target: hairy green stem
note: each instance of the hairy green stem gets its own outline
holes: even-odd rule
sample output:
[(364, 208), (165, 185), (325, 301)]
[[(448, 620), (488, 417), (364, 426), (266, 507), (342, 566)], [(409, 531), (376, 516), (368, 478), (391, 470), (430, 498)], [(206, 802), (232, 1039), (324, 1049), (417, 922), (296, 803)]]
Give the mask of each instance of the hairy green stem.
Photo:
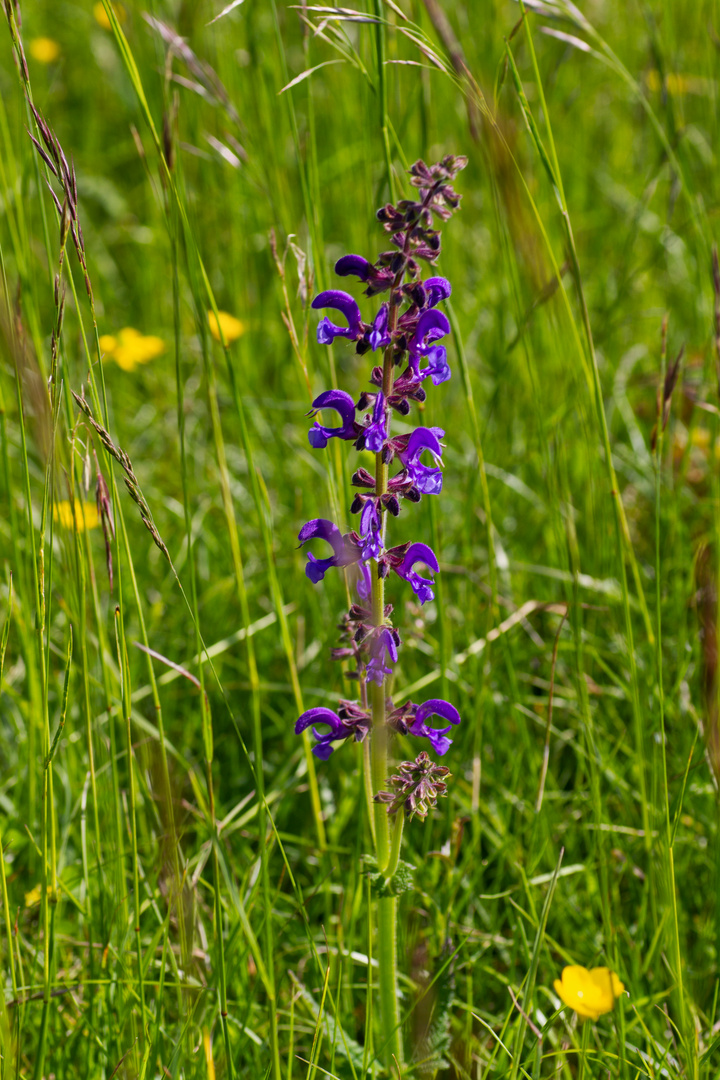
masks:
[[(402, 1064), (402, 1040), (397, 995), (397, 898), (384, 897), (378, 900), (378, 976), (380, 996), (382, 1030), (385, 1034), (385, 1047), (388, 1069), (392, 1069), (392, 1058)], [(372, 710), (371, 757), (372, 793), (376, 793), (385, 785), (388, 771), (388, 736), (386, 722), (386, 692), (384, 684), (373, 684), (371, 696)], [(383, 872), (392, 860), (391, 853), (387, 809), (382, 803), (374, 803), (375, 849), (378, 866)], [(384, 579), (375, 573), (372, 582), (372, 621), (376, 628), (384, 624), (385, 616)], [(380, 451), (376, 456), (376, 477), (375, 493), (378, 498), (387, 491), (388, 467)], [(386, 400), (391, 388), (393, 367), (392, 346), (385, 350), (383, 373), (383, 391)], [(395, 327), (398, 309), (393, 303), (393, 289), (390, 294), (390, 319), (391, 333)], [(399, 856), (399, 840), (396, 861)], [(387, 422), (389, 435), (389, 416)]]
[(383, 871), (384, 876), (386, 880), (390, 880), (393, 876), (398, 866), (402, 842), (404, 823), (404, 810), (401, 808), (396, 811), (394, 824), (391, 841), (391, 846), (389, 860)]

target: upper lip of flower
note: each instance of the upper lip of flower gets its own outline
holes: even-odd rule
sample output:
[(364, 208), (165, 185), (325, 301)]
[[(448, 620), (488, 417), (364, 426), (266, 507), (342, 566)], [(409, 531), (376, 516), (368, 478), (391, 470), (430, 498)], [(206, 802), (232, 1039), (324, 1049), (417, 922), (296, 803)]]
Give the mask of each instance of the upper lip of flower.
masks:
[(336, 437), (343, 439), (355, 439), (358, 433), (355, 418), (355, 405), (350, 395), (340, 390), (333, 389), (320, 394), (313, 402), (313, 409), (318, 410), (328, 408), (334, 410), (340, 415), (342, 422), (340, 427), (328, 427), (320, 425), (317, 421), (307, 434), (312, 446), (316, 448), (324, 448), (329, 438)]
[(434, 581), (422, 577), (412, 569), (415, 563), (424, 562), (432, 572), (439, 573), (439, 566), (436, 556), (429, 546), (420, 542), (416, 542), (409, 545), (401, 556), (402, 547), (391, 549), (385, 554), (391, 556), (388, 560), (389, 564), (396, 573), (410, 583), (421, 604), (434, 598), (434, 593), (431, 587)]
[(415, 332), (408, 344), (409, 352), (412, 357), (418, 357), (422, 355), (426, 355), (430, 347), (431, 343), (450, 333), (451, 328), (447, 316), (442, 312), (431, 308), (422, 312), (416, 326)]
[(335, 272), (338, 276), (347, 276), (351, 275), (356, 276), (365, 283), (372, 274), (374, 267), (368, 260), (361, 256), (353, 254), (349, 254), (340, 258), (336, 263), (334, 268)]
[(316, 296), (311, 305), (313, 309), (329, 308), (339, 310), (349, 322), (347, 327), (338, 326), (332, 323), (328, 317), (323, 318), (318, 327), (318, 341), (322, 344), (330, 343), (336, 336), (343, 336), (351, 340), (356, 340), (362, 336), (365, 328), (363, 324), (359, 307), (354, 299), (347, 293), (341, 290), (327, 290)]
[(451, 284), (446, 278), (438, 276), (426, 279), (422, 284), (428, 296), (427, 308), (433, 308), (442, 301), (449, 298), (452, 292)]
[(423, 451), (427, 450), (432, 454), (436, 461), (442, 464), (442, 448), (438, 436), (443, 437), (444, 431), (439, 428), (427, 428), (421, 427), (413, 430), (409, 438), (406, 450), (398, 452), (398, 456), (404, 465), (408, 475), (420, 492), (427, 494), (438, 494), (442, 489), (442, 474), (441, 469), (423, 465), (420, 460)]
[(334, 523), (326, 519), (312, 519), (303, 526), (298, 536), (301, 545), (312, 539), (319, 538), (329, 542), (334, 552), (333, 556), (323, 559), (318, 559), (309, 552), (307, 554), (306, 575), (315, 583), (323, 579), (326, 572), (330, 567), (343, 567), (359, 561), (361, 557), (359, 538), (353, 532), (343, 535)]
[(342, 718), (331, 709), (324, 707), (317, 707), (307, 710), (296, 720), (295, 733), (299, 734), (311, 725), (318, 724), (328, 725), (330, 731), (322, 735), (313, 726), (313, 733), (318, 742), (313, 748), (313, 754), (326, 761), (334, 751), (333, 742), (354, 736), (358, 742), (363, 740), (369, 728), (369, 718), (366, 712), (353, 702), (340, 701), (341, 708), (347, 715)]
[[(453, 726), (461, 723), (460, 713), (452, 704), (442, 699), (430, 699), (418, 707), (410, 701), (390, 714), (389, 720), (399, 730), (415, 736), (428, 738), (436, 753), (443, 756), (453, 743), (446, 736)], [(440, 729), (430, 727), (426, 722), (433, 714), (448, 722), (448, 726)]]

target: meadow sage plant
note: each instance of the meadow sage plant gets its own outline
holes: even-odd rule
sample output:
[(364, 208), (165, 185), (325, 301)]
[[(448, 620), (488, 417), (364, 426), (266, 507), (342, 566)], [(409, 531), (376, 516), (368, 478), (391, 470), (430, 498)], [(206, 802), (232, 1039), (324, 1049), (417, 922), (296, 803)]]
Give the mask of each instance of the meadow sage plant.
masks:
[[(388, 689), (403, 641), (392, 621), (393, 606), (385, 603), (385, 580), (394, 577), (407, 581), (421, 605), (434, 599), (432, 575), (440, 570), (436, 553), (421, 539), (394, 546), (388, 544), (388, 523), (400, 514), (403, 503), (418, 503), (424, 495), (440, 495), (443, 485), (442, 458), (444, 430), (421, 426), (397, 435), (390, 430), (393, 412), (404, 420), (411, 414), (412, 403), (424, 403), (429, 386), (439, 386), (452, 377), (442, 339), (450, 333), (450, 323), (439, 305), (451, 295), (451, 284), (442, 276), (421, 277), (422, 263), (433, 265), (441, 251), (440, 225), (459, 207), (460, 198), (451, 185), (467, 159), (450, 155), (431, 167), (418, 160), (409, 171), (418, 197), (383, 206), (376, 214), (393, 245), (372, 263), (356, 254), (345, 255), (335, 264), (336, 275), (358, 277), (366, 286), (366, 297), (386, 296), (368, 323), (355, 300), (346, 292), (334, 289), (322, 292), (312, 301), (312, 308), (327, 312), (318, 324), (317, 342), (330, 345), (337, 337), (355, 342), (357, 354), (383, 357), (372, 369), (369, 388), (356, 401), (342, 389), (329, 389), (314, 399), (312, 416), (324, 414), (309, 430), (310, 446), (323, 451), (332, 437), (352, 442), (356, 450), (375, 454), (374, 475), (363, 467), (356, 468), (351, 481), (358, 490), (349, 511), (358, 517), (358, 527), (344, 535), (333, 521), (314, 518), (299, 532), (299, 542), (324, 541), (332, 553), (321, 558), (307, 551), (306, 575), (317, 584), (331, 568), (352, 568), (357, 599), (341, 622), (341, 641), (332, 656), (355, 666), (345, 674), (359, 684), (357, 700), (341, 700), (336, 710), (321, 706), (305, 711), (296, 722), (296, 733), (312, 728), (315, 755), (325, 761), (345, 739), (364, 743), (365, 785), (371, 807), (370, 820), (375, 844), (375, 889), (378, 899), (378, 953), (382, 1027), (385, 1056), (402, 1060), (396, 969), (397, 896), (407, 879), (399, 859), (404, 819), (423, 818), (445, 792), (448, 769), (434, 762), (424, 748), (414, 761), (405, 761), (389, 777), (388, 742), (391, 733), (423, 739), (438, 756), (451, 749), (450, 731), (461, 721), (455, 705), (440, 699), (394, 706)], [(332, 410), (340, 421), (328, 426), (324, 416)]]

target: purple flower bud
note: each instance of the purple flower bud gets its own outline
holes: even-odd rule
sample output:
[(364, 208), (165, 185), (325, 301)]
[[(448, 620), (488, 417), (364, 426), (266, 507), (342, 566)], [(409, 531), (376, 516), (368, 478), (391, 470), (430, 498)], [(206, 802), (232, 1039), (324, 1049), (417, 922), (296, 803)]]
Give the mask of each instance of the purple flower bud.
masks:
[(426, 450), (430, 452), (437, 463), (442, 465), (442, 449), (438, 436), (442, 437), (445, 432), (438, 428), (421, 428), (416, 429), (411, 433), (406, 450), (398, 455), (415, 487), (423, 494), (438, 494), (442, 489), (442, 473), (440, 468), (433, 468), (422, 464), (420, 460), (422, 453)]
[(385, 400), (382, 391), (379, 391), (376, 397), (371, 422), (364, 430), (365, 448), (375, 453), (381, 452), (387, 434), (385, 412)]
[(423, 543), (416, 542), (409, 546), (400, 564), (392, 566), (396, 573), (410, 583), (412, 588), (421, 604), (434, 599), (434, 593), (431, 587), (434, 581), (420, 576), (412, 567), (418, 562), (422, 562), (434, 573), (439, 572), (439, 566), (436, 556), (430, 547)]
[(366, 283), (371, 276), (374, 269), (371, 263), (361, 256), (352, 254), (341, 257), (335, 264), (335, 273), (339, 276), (356, 276), (362, 281)]
[[(432, 699), (418, 707), (413, 721), (409, 728), (409, 733), (416, 736), (427, 737), (438, 755), (443, 756), (452, 744), (452, 740), (445, 737), (453, 725), (459, 724), (461, 720), (458, 710), (450, 703), (441, 699)], [(434, 715), (449, 722), (449, 726), (442, 729), (436, 729), (428, 726), (425, 720)]]
[(328, 290), (318, 295), (312, 302), (311, 306), (315, 309), (330, 308), (338, 310), (346, 317), (348, 323), (347, 327), (338, 326), (332, 323), (328, 317), (323, 318), (318, 325), (317, 336), (318, 344), (329, 344), (338, 336), (342, 336), (351, 340), (357, 340), (364, 335), (363, 325), (360, 310), (354, 299), (348, 294), (339, 290)]
[(380, 307), (367, 338), (373, 350), (387, 346), (391, 340), (391, 336), (388, 330), (388, 304), (384, 303)]
[(356, 535), (351, 533), (343, 536), (335, 524), (326, 519), (314, 519), (305, 524), (298, 535), (301, 545), (312, 539), (320, 538), (327, 541), (333, 549), (334, 555), (325, 559), (317, 559), (311, 552), (307, 553), (306, 575), (314, 583), (321, 581), (330, 567), (344, 567), (360, 561), (360, 548)]
[(408, 821), (416, 816), (423, 820), (427, 815), (428, 811), (436, 806), (438, 797), (447, 795), (447, 778), (451, 775), (446, 767), (433, 763), (425, 751), (421, 751), (415, 761), (404, 761), (398, 767), (396, 773), (387, 779), (392, 790), (379, 792), (373, 797), (375, 802), (386, 804), (390, 815), (395, 814), (402, 808)]
[(355, 408), (353, 400), (350, 395), (343, 391), (337, 390), (329, 390), (319, 395), (313, 402), (313, 409), (318, 410), (328, 408), (332, 409), (340, 415), (343, 425), (334, 428), (321, 426), (317, 421), (308, 433), (309, 442), (315, 448), (321, 449), (326, 447), (329, 438), (336, 437), (343, 439), (356, 439), (358, 433), (355, 422)]
[(351, 482), (354, 486), (375, 488), (376, 483), (376, 479), (361, 465), (352, 476)]

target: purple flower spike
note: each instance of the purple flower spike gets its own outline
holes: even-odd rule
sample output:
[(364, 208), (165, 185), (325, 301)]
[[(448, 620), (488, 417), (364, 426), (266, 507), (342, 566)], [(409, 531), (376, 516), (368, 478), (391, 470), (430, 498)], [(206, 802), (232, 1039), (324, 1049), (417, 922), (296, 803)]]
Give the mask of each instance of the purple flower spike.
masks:
[(427, 304), (428, 308), (433, 308), (442, 301), (448, 299), (451, 294), (452, 290), (451, 286), (448, 280), (442, 277), (434, 277), (424, 280), (423, 285), (427, 294)]
[(441, 492), (443, 479), (441, 469), (423, 465), (420, 460), (422, 453), (426, 450), (430, 452), (437, 463), (442, 464), (442, 449), (438, 436), (444, 435), (444, 430), (437, 428), (421, 428), (416, 429), (411, 433), (406, 450), (398, 455), (418, 491), (425, 494), (437, 494)]
[(450, 332), (450, 325), (446, 316), (440, 311), (433, 309), (428, 309), (423, 312), (418, 320), (415, 333), (408, 343), (410, 362), (416, 376), (419, 377), (419, 363), (420, 357), (428, 355), (432, 343)]
[[(409, 733), (416, 736), (427, 737), (438, 755), (443, 756), (452, 744), (452, 740), (445, 737), (453, 725), (459, 724), (461, 719), (458, 710), (451, 704), (441, 699), (432, 699), (418, 707), (414, 720), (409, 729)], [(436, 729), (428, 726), (425, 720), (434, 715), (449, 722), (449, 726), (442, 729)]]
[(364, 430), (365, 442), (365, 448), (374, 453), (380, 452), (387, 437), (385, 410), (385, 400), (382, 391), (379, 391), (376, 397), (372, 417), (372, 421), (368, 427)]
[(361, 555), (363, 560), (373, 559), (377, 560), (382, 550), (382, 538), (381, 523), (375, 500), (371, 498), (365, 502), (360, 519), (360, 532), (362, 544)]
[(366, 670), (366, 679), (382, 686), (385, 677), (392, 675), (392, 668), (388, 667), (388, 663), (397, 664), (398, 656), (398, 642), (397, 631), (393, 632), (389, 627), (384, 627), (377, 636), (371, 650), (371, 657)]
[(391, 341), (391, 336), (388, 330), (388, 303), (383, 303), (378, 312), (367, 338), (373, 350), (387, 346)]
[(325, 559), (317, 559), (311, 552), (307, 553), (306, 575), (313, 583), (317, 583), (323, 579), (328, 569), (332, 567), (344, 567), (358, 561), (361, 557), (359, 544), (352, 538), (354, 534), (342, 535), (336, 525), (327, 519), (314, 519), (304, 525), (299, 534), (298, 538), (302, 544), (312, 539), (320, 538), (327, 541), (333, 549), (334, 555)]
[(340, 311), (345, 317), (348, 323), (347, 327), (338, 326), (332, 323), (328, 317), (323, 318), (318, 325), (317, 336), (318, 344), (329, 344), (338, 336), (342, 336), (352, 340), (358, 340), (363, 335), (363, 326), (360, 310), (357, 304), (349, 294), (339, 290), (328, 290), (318, 295), (312, 302), (311, 306), (315, 309), (332, 308)]
[(366, 282), (372, 276), (374, 268), (370, 262), (361, 256), (352, 254), (341, 257), (335, 264), (335, 273), (339, 276), (357, 276), (361, 281)]
[(416, 542), (411, 544), (399, 566), (393, 567), (397, 574), (409, 582), (421, 604), (434, 599), (434, 593), (431, 587), (435, 580), (423, 578), (411, 568), (418, 562), (422, 562), (434, 573), (439, 572), (439, 566), (436, 556), (430, 547), (423, 543)]
[(321, 449), (326, 447), (329, 438), (336, 437), (343, 439), (355, 439), (357, 435), (355, 424), (355, 405), (350, 395), (343, 391), (337, 390), (329, 390), (319, 395), (313, 402), (313, 408), (318, 410), (327, 408), (332, 409), (338, 413), (342, 421), (342, 426), (333, 428), (321, 426), (317, 421), (308, 433), (309, 442), (315, 448)]

